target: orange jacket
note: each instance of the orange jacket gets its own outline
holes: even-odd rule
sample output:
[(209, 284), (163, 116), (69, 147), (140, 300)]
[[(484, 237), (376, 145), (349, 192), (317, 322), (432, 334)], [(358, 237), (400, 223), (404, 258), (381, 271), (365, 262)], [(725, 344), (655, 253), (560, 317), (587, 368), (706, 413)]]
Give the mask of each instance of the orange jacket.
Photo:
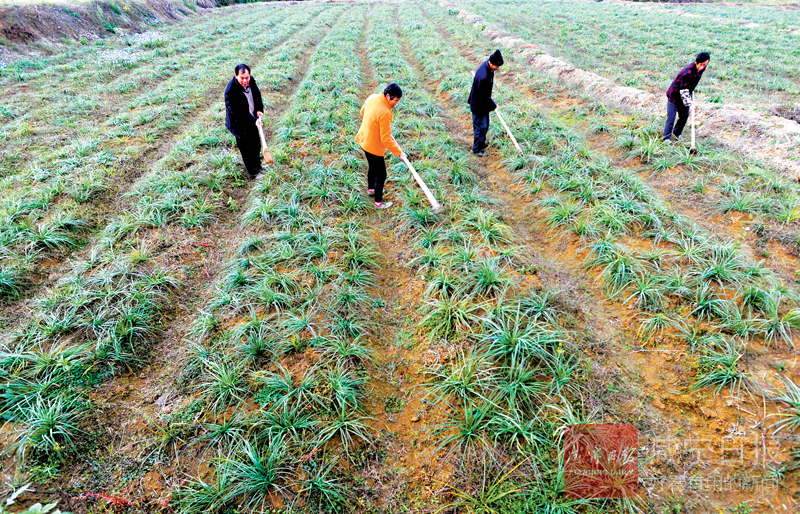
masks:
[(400, 156), (401, 150), (391, 134), (392, 111), (387, 99), (384, 95), (372, 94), (368, 98), (360, 110), (363, 120), (355, 139), (365, 151), (375, 155), (383, 156), (388, 148), (396, 156)]

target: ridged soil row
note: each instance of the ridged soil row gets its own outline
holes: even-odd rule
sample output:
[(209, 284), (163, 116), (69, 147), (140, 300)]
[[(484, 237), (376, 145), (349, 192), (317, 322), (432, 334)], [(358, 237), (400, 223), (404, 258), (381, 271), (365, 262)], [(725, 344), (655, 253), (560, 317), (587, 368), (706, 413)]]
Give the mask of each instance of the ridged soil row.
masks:
[[(408, 451), (415, 463), (403, 462), (404, 469), (425, 491), (418, 500), (439, 505), (454, 498), (453, 488), (474, 491), (481, 486), (475, 477), (502, 474), (519, 463), (518, 474), (531, 472), (525, 459), (519, 460), (526, 443), (522, 442), (531, 432), (517, 440), (520, 446), (509, 444), (518, 421), (529, 427), (547, 424), (544, 413), (573, 394), (565, 392), (583, 381), (577, 376), (583, 367), (571, 334), (562, 331), (555, 320), (527, 325), (524, 303), (539, 296), (542, 282), (534, 273), (536, 258), (531, 256), (524, 235), (498, 216), (501, 211), (472, 165), (453, 128), (453, 121), (436, 97), (428, 79), (430, 71), (421, 66), (414, 52), (419, 12), (416, 7), (396, 6), (381, 24), (381, 32), (395, 35), (377, 42), (371, 57), (377, 68), (396, 75), (406, 92), (396, 115), (399, 136), (408, 143), (404, 147), (436, 197), (445, 204), (445, 212), (435, 217), (413, 181), (404, 177), (406, 188), (394, 216), (398, 219), (396, 237), (403, 237), (403, 256), (416, 271), (419, 295), (409, 290), (411, 315), (405, 326), (418, 342), (409, 346), (415, 351), (400, 356), (407, 362), (409, 380), (418, 386), (415, 418), (422, 426), (404, 437), (426, 435), (420, 451)], [(521, 390), (518, 404), (513, 397), (520, 373), (528, 388), (541, 388), (542, 394), (534, 400)], [(444, 45), (425, 48), (437, 60)], [(527, 353), (537, 342), (541, 341), (541, 352), (536, 356)], [(551, 471), (536, 477), (550, 484)], [(515, 426), (506, 432), (496, 428), (507, 422)], [(449, 61), (439, 62), (450, 72), (454, 71)], [(525, 340), (526, 349), (510, 349)], [(553, 431), (544, 436), (550, 442)]]
[[(228, 263), (228, 273), (216, 283), (215, 294), (195, 318), (188, 359), (201, 362), (189, 385), (210, 380), (216, 364), (235, 368), (242, 378), (240, 394), (221, 410), (212, 403), (217, 389), (200, 388), (201, 420), (215, 423), (228, 418), (233, 404), (242, 427), (249, 427), (243, 435), (221, 448), (226, 458), (200, 466), (197, 478), (221, 488), (247, 486), (247, 477), (236, 475), (232, 482), (229, 462), (242, 458), (242, 448), (253, 447), (262, 456), (277, 450), (290, 471), (275, 482), (283, 491), (282, 499), (302, 511), (348, 505), (370, 506), (374, 489), (365, 484), (369, 466), (385, 457), (373, 418), (366, 416), (375, 393), (368, 387), (372, 364), (374, 339), (382, 336), (385, 314), (393, 309), (380, 285), (380, 257), (370, 236), (371, 210), (363, 190), (363, 164), (353, 139), (358, 128), (357, 116), (370, 71), (358, 58), (366, 40), (365, 29), (371, 22), (367, 6), (360, 5), (348, 10), (311, 58), (311, 66), (284, 116), (275, 124), (277, 164), (257, 186), (241, 219), (247, 234)], [(188, 498), (201, 487), (197, 481), (177, 493)], [(275, 504), (277, 496), (266, 497), (267, 485), (258, 492), (263, 504)], [(317, 495), (319, 481), (337, 494)], [(233, 501), (249, 502), (254, 495), (246, 495)], [(208, 429), (197, 427), (195, 431), (202, 434)]]
[[(220, 278), (233, 251), (242, 243), (243, 235), (239, 217), (250, 196), (246, 186), (253, 186), (253, 182), (245, 182), (244, 186), (227, 189), (223, 195), (229, 208), (220, 205), (219, 215), (213, 224), (200, 230), (175, 228), (151, 237), (182, 242), (168, 248), (157, 259), (165, 264), (187, 266), (182, 287), (172, 302), (173, 309), (164, 316), (160, 337), (146, 366), (135, 372), (129, 373), (96, 392), (92, 400), (103, 407), (96, 419), (97, 427), (106, 426), (110, 438), (122, 453), (129, 452), (132, 457), (138, 457), (138, 450), (129, 444), (132, 435), (140, 436), (148, 432), (142, 425), (142, 413), (156, 420), (189, 402), (192, 396), (178, 382), (183, 366), (180, 356), (185, 355), (189, 327)], [(327, 6), (308, 26), (292, 34), (288, 40), (248, 63), (257, 79), (263, 79), (262, 95), (265, 106), (265, 132), (290, 109), (293, 94), (306, 75), (309, 58), (341, 15), (341, 9)], [(157, 467), (138, 484), (143, 491), (150, 494), (175, 487), (183, 481), (186, 473), (193, 472), (188, 461), (182, 468), (178, 461), (167, 471), (157, 471)], [(213, 118), (205, 122), (224, 127), (224, 110), (215, 109)], [(230, 151), (237, 174), (242, 172), (238, 150), (234, 147)], [(267, 77), (292, 77), (270, 87)]]
[[(532, 205), (522, 199), (517, 179), (503, 167), (494, 165), (498, 157), (492, 154), (495, 147), (491, 145), (488, 158), (469, 157), (468, 166), (481, 180), (481, 189), (491, 200), (492, 209), (511, 227), (525, 249), (529, 251), (537, 283), (547, 290), (559, 292), (559, 299), (564, 302), (568, 311), (588, 326), (579, 337), (586, 350), (603, 355), (603, 346), (612, 341), (626, 341), (630, 337), (621, 327), (632, 315), (608, 305), (599, 287), (586, 279), (579, 260), (567, 258), (575, 249), (574, 243), (552, 238), (536, 214)], [(468, 77), (490, 53), (487, 46), (484, 58), (466, 59), (455, 69), (449, 68), (439, 76), (427, 73), (421, 73), (422, 82), (440, 110), (442, 122), (447, 128), (449, 135), (465, 149), (471, 149), (473, 142), (471, 116), (466, 100), (470, 88), (452, 89), (456, 83), (463, 84), (460, 76)], [(411, 27), (400, 33), (405, 55), (414, 69), (426, 70), (419, 60), (420, 50), (413, 36), (414, 23), (430, 17), (419, 8), (402, 8), (399, 23)], [(507, 138), (499, 121), (492, 114), (489, 141)], [(611, 408), (607, 405), (597, 405), (602, 409), (600, 415), (620, 419), (623, 411)], [(442, 43), (457, 51), (455, 42), (442, 39)], [(597, 395), (602, 384), (594, 383), (592, 393)], [(495, 92), (504, 87), (495, 80)]]
[[(430, 342), (421, 337), (418, 331), (421, 317), (418, 306), (425, 301), (424, 280), (410, 267), (411, 249), (414, 243), (412, 235), (397, 228), (402, 219), (400, 211), (407, 189), (417, 189), (404, 164), (387, 151), (387, 181), (384, 198), (395, 203), (392, 210), (371, 212), (366, 219), (370, 234), (380, 254), (377, 287), (386, 306), (380, 313), (374, 336), (370, 342), (376, 355), (368, 374), (371, 393), (366, 402), (376, 436), (376, 451), (386, 456), (369, 463), (364, 471), (368, 488), (366, 495), (376, 505), (388, 509), (390, 505), (430, 505), (438, 502), (432, 491), (440, 488), (431, 478), (445, 479), (451, 472), (448, 465), (441, 463), (430, 454), (429, 428), (438, 419), (425, 402), (421, 386), (425, 380), (424, 371), (433, 354)], [(371, 8), (367, 30), (359, 51), (363, 78), (362, 102), (372, 93), (380, 94), (389, 83), (398, 82), (405, 90), (400, 106), (394, 109), (393, 133), (401, 148), (408, 153), (416, 141), (402, 128), (407, 121), (408, 103), (414, 101), (414, 91), (406, 88), (407, 78), (401, 69), (386, 63), (385, 42), (394, 38), (394, 24), (390, 21), (397, 15), (395, 6), (376, 4)], [(364, 165), (362, 183), (359, 194), (366, 194), (366, 167)], [(352, 126), (357, 130), (361, 119), (356, 115)]]

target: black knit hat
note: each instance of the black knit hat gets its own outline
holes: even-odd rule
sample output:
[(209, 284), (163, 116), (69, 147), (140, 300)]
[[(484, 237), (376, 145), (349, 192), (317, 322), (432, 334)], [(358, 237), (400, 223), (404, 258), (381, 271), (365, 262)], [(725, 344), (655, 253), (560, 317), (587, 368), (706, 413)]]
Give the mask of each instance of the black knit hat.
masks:
[(497, 66), (501, 66), (505, 63), (504, 62), (502, 55), (499, 49), (498, 48), (489, 58), (489, 62), (494, 65)]

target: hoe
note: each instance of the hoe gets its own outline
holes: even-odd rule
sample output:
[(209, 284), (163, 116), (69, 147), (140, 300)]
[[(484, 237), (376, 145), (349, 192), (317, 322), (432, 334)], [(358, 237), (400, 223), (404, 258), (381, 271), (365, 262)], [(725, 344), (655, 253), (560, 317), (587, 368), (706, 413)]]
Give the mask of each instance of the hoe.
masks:
[(403, 161), (406, 165), (417, 183), (420, 187), (431, 205), (433, 214), (438, 214), (441, 212), (442, 208), (441, 204), (439, 204), (431, 192), (415, 169), (408, 159), (404, 157)]
[(695, 118), (696, 104), (692, 106), (690, 115), (691, 129), (691, 144), (690, 148), (689, 153), (693, 155), (699, 153), (696, 147), (695, 134)]
[(273, 164), (274, 160), (273, 156), (267, 147), (265, 137), (262, 126), (258, 126), (258, 130), (263, 151), (264, 160), (266, 164)]
[(495, 113), (505, 129), (513, 143), (518, 153), (521, 154), (523, 153), (520, 146), (511, 131), (500, 113), (498, 109), (495, 109)]

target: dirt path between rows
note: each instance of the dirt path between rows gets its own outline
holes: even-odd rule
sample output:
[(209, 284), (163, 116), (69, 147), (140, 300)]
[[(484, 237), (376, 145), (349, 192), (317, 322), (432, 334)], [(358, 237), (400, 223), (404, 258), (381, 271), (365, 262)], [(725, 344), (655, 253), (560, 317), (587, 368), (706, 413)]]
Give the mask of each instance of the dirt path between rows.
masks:
[[(364, 472), (369, 487), (375, 490), (377, 503), (384, 506), (387, 512), (395, 512), (399, 505), (413, 503), (429, 504), (438, 502), (436, 491), (441, 487), (433, 481), (445, 479), (450, 473), (448, 466), (437, 461), (430, 453), (429, 428), (439, 419), (423, 401), (424, 393), (421, 387), (425, 380), (424, 371), (431, 358), (430, 342), (419, 336), (418, 329), (420, 323), (419, 304), (423, 302), (424, 282), (407, 264), (412, 243), (407, 236), (395, 231), (398, 221), (396, 207), (387, 211), (376, 211), (368, 216), (367, 223), (374, 242), (381, 255), (376, 287), (385, 306), (371, 346), (376, 350), (375, 360), (369, 371), (368, 388), (371, 392), (366, 399), (368, 414), (375, 419), (371, 424), (376, 434), (378, 449), (387, 452), (384, 461), (368, 463)], [(359, 49), (364, 85), (360, 97), (364, 99), (378, 87), (388, 84), (386, 77), (377, 77), (370, 63), (367, 39), (371, 27), (370, 18), (376, 15), (372, 8), (367, 17), (367, 25)], [(398, 188), (390, 176), (386, 188), (388, 200), (397, 197)]]

